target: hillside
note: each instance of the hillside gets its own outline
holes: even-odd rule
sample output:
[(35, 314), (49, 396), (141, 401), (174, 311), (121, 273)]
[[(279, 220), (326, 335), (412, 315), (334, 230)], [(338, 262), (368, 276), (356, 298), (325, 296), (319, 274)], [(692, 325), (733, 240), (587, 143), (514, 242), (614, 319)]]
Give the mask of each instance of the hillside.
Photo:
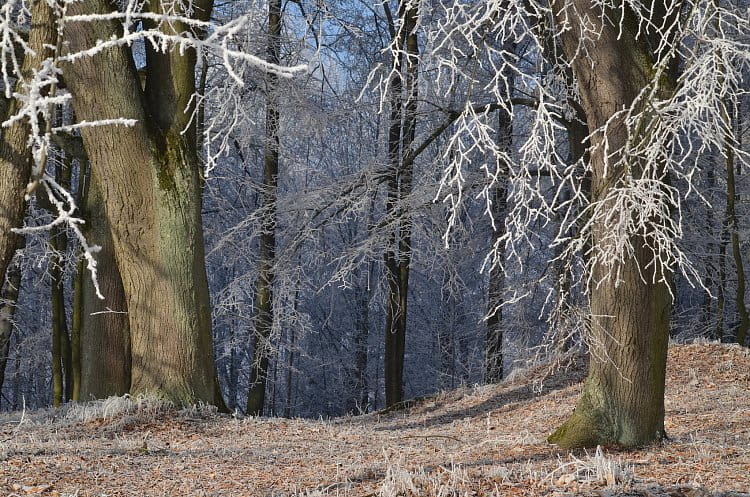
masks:
[(0, 417), (0, 495), (40, 496), (354, 496), (527, 496), (548, 495), (655, 496), (750, 495), (750, 352), (735, 345), (672, 345), (669, 355), (665, 426), (671, 439), (663, 445), (630, 452), (605, 448), (595, 453), (559, 451), (545, 442), (546, 435), (566, 417), (574, 407), (583, 374), (582, 366), (547, 380), (541, 393), (535, 392), (539, 373), (531, 371), (505, 384), (453, 391), (424, 401), (407, 410), (326, 421), (270, 419), (237, 419), (217, 415), (205, 408), (173, 412), (152, 404), (120, 399), (54, 412), (16, 413)]

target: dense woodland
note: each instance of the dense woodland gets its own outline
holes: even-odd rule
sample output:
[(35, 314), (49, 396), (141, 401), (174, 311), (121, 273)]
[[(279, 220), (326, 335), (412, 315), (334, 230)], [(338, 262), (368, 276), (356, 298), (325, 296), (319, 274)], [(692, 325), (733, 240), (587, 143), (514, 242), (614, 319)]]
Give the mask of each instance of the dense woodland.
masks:
[(0, 314), (0, 409), (17, 410), (122, 395), (156, 395), (180, 405), (206, 403), (247, 415), (313, 417), (363, 413), (460, 385), (500, 382), (520, 362), (562, 359), (581, 350), (590, 352), (589, 376), (574, 414), (550, 439), (561, 446), (638, 445), (664, 436), (664, 372), (668, 340), (702, 338), (748, 345), (747, 268), (750, 257), (750, 5), (744, 0), (486, 0), (319, 1), (107, 0), (2, 0), (0, 19), (0, 271), (4, 276)]

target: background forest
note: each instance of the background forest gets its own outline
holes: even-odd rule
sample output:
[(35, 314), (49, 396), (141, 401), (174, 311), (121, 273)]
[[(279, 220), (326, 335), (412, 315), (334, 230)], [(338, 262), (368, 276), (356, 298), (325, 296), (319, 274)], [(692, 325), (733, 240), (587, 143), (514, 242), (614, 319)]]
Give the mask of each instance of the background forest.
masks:
[[(34, 2), (5, 0), (0, 9), (2, 158), (7, 169), (14, 140), (27, 150), (31, 178), (21, 234), (14, 237), (4, 223), (1, 235), (16, 252), (5, 273), (0, 314), (0, 409), (16, 410), (121, 394), (154, 379), (143, 371), (216, 369), (216, 381), (190, 387), (241, 413), (291, 417), (324, 417), (366, 412), (446, 389), (501, 380), (520, 362), (564, 357), (592, 344), (590, 295), (602, 274), (591, 273), (589, 260), (605, 265), (608, 255), (592, 250), (592, 169), (596, 185), (596, 130), (590, 129), (563, 36), (558, 31), (560, 16), (542, 2), (347, 1), (245, 1), (142, 4), (122, 1), (111, 25), (95, 17), (107, 2)], [(632, 233), (653, 222), (659, 235), (645, 243), (669, 272), (641, 258), (642, 280), (660, 280), (671, 295), (669, 336), (678, 340), (707, 339), (748, 344), (746, 275), (750, 242), (750, 94), (750, 12), (744, 0), (668, 3), (662, 26), (653, 19), (640, 25), (656, 58), (652, 71), (673, 82), (668, 99), (657, 84), (651, 95), (671, 104), (663, 122), (628, 143), (624, 155), (658, 163), (659, 190), (639, 186), (609, 208), (635, 221)], [(198, 344), (185, 364), (172, 364), (194, 334), (164, 343), (153, 337), (182, 323), (201, 323)], [(156, 253), (169, 278), (152, 277), (133, 254)], [(33, 17), (42, 16), (67, 22), (64, 28), (35, 34)], [(2, 176), (4, 221), (13, 199), (24, 196)], [(134, 318), (150, 323), (153, 334), (130, 336)], [(29, 115), (19, 95), (36, 95), (40, 102)], [(637, 2), (612, 2), (612, 9), (646, 9)], [(670, 16), (681, 20), (679, 37), (665, 27)], [(195, 314), (171, 312), (173, 300)], [(109, 61), (92, 71), (85, 58)], [(84, 22), (96, 27), (96, 36), (82, 34)], [(116, 200), (114, 180), (121, 177), (121, 200)], [(117, 34), (110, 57), (108, 28)], [(91, 256), (96, 260), (96, 288), (91, 273)], [(151, 190), (165, 194), (150, 205)], [(157, 379), (168, 390), (172, 379)]]

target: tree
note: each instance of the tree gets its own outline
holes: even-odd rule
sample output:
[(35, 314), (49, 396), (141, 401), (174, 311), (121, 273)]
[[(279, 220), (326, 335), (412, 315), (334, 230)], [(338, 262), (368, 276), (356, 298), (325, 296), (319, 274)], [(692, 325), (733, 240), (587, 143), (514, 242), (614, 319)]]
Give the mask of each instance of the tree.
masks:
[[(110, 5), (100, 0), (90, 0), (69, 5), (65, 22), (65, 38), (68, 43), (63, 67), (67, 85), (73, 97), (73, 106), (79, 119), (89, 121), (132, 119), (127, 126), (105, 127), (84, 127), (81, 132), (94, 177), (98, 180), (107, 217), (111, 227), (115, 253), (122, 280), (127, 305), (131, 342), (131, 393), (156, 395), (184, 405), (201, 401), (222, 406), (214, 369), (210, 316), (201, 223), (200, 175), (194, 124), (191, 120), (195, 87), (196, 52), (193, 47), (183, 48), (170, 44), (146, 43), (145, 87), (142, 88), (130, 47), (126, 45), (103, 46), (99, 40), (119, 39), (123, 36), (122, 27), (106, 17), (110, 12)], [(165, 40), (191, 33), (196, 37), (202, 36), (189, 21), (208, 21), (212, 5), (210, 1), (192, 2), (190, 16), (183, 5), (174, 12), (163, 10), (172, 8), (160, 2), (150, 4), (144, 27), (155, 37)], [(162, 20), (168, 13), (180, 16), (178, 21)]]
[[(38, 83), (39, 73), (34, 73), (51, 54), (58, 38), (53, 9), (46, 1), (36, 1), (31, 4), (30, 14), (33, 20), (28, 35), (28, 45), (20, 34), (15, 33), (7, 42), (18, 49), (10, 54), (3, 53), (3, 66), (12, 66), (14, 78), (5, 71), (1, 74), (4, 88), (4, 95), (0, 95), (5, 112), (0, 112), (0, 119), (11, 124), (0, 128), (0, 279), (4, 279), (19, 242), (19, 235), (12, 230), (21, 226), (25, 212), (24, 192), (29, 181), (32, 167), (32, 157), (28, 145), (30, 133), (40, 133), (38, 122), (32, 124), (23, 114), (29, 112), (18, 98), (11, 98), (14, 82), (16, 91), (22, 95)], [(10, 16), (15, 6), (13, 1), (0, 7), (1, 14)], [(35, 105), (46, 107), (44, 102), (30, 102), (27, 106), (33, 108), (32, 112), (36, 111)], [(49, 88), (41, 87), (42, 94), (46, 94)]]
[(398, 26), (394, 21), (387, 4), (383, 4), (389, 22), (394, 60), (390, 78), (390, 101), (391, 109), (388, 140), (388, 160), (390, 169), (388, 173), (386, 214), (393, 224), (389, 238), (389, 246), (384, 256), (387, 284), (384, 363), (385, 403), (389, 407), (403, 400), (403, 378), (410, 268), (412, 254), (411, 241), (411, 224), (409, 208), (407, 202), (412, 189), (413, 159), (409, 160), (408, 154), (415, 137), (418, 88), (419, 52), (417, 33), (418, 5), (407, 1), (399, 1)]
[(84, 234), (89, 242), (101, 247), (96, 256), (99, 268), (97, 275), (98, 284), (105, 299), (98, 299), (93, 283), (85, 272), (84, 264), (79, 264), (76, 285), (80, 286), (78, 299), (74, 304), (73, 337), (78, 337), (80, 356), (80, 388), (78, 401), (124, 394), (130, 391), (132, 359), (127, 306), (122, 280), (116, 258), (110, 225), (106, 215), (98, 179), (91, 170), (83, 192), (79, 189), (79, 203), (82, 209), (81, 215), (86, 221)]
[[(502, 308), (505, 279), (501, 267), (494, 267), (489, 270), (487, 325), (487, 332), (485, 350), (485, 383), (496, 383), (502, 380), (504, 372), (503, 365), (503, 342), (504, 324), (502, 320)], [(508, 168), (507, 164), (497, 164), (501, 175), (493, 193), (492, 204), (492, 224), (497, 237), (501, 237), (504, 226), (504, 217), (507, 206), (507, 184)], [(512, 118), (505, 109), (500, 109), (498, 113), (497, 135), (498, 147), (509, 153), (512, 139)], [(501, 247), (498, 256), (502, 259), (504, 255)]]
[(0, 293), (0, 391), (1, 393), (4, 381), (7, 364), (9, 357), (11, 340), (15, 326), (14, 317), (18, 301), (21, 284), (22, 271), (20, 265), (16, 264), (8, 269), (7, 279), (2, 288), (2, 293)]
[[(263, 414), (270, 348), (269, 342), (274, 324), (274, 303), (273, 294), (276, 241), (276, 217), (277, 189), (279, 169), (279, 93), (277, 85), (278, 75), (268, 74), (266, 93), (266, 133), (264, 146), (262, 200), (263, 218), (261, 226), (258, 279), (256, 289), (256, 298), (257, 312), (253, 337), (253, 359), (251, 369), (247, 409), (249, 415), (257, 416)], [(281, 0), (268, 0), (268, 25), (267, 62), (278, 65), (280, 61), (281, 37)]]
[[(591, 330), (594, 343), (586, 383), (574, 415), (550, 437), (549, 441), (565, 447), (588, 446), (606, 443), (616, 443), (627, 446), (641, 445), (664, 437), (664, 396), (669, 319), (671, 304), (668, 269), (660, 267), (650, 281), (643, 279), (643, 271), (653, 260), (648, 248), (654, 245), (654, 233), (647, 229), (630, 235), (633, 251), (618, 262), (616, 277), (603, 261), (594, 263), (592, 278), (599, 283), (591, 291)], [(555, 17), (557, 24), (573, 26), (563, 37), (563, 48), (573, 67), (589, 129), (602, 130), (591, 137), (592, 201), (597, 202), (610, 196), (604, 208), (614, 212), (618, 205), (608, 192), (627, 176), (648, 180), (648, 170), (637, 161), (623, 160), (627, 144), (633, 138), (624, 122), (625, 116), (618, 112), (623, 108), (631, 108), (641, 93), (650, 83), (657, 59), (646, 39), (637, 37), (638, 18), (625, 6), (625, 19), (620, 27), (604, 20), (594, 28), (599, 34), (590, 46), (594, 69), (588, 60), (576, 56), (578, 37), (583, 31), (582, 16), (597, 16), (602, 20), (615, 13), (612, 8), (604, 10), (586, 1), (576, 1), (565, 10), (556, 9)], [(599, 218), (593, 227), (593, 244), (599, 248), (611, 243), (612, 223)], [(655, 172), (657, 180), (666, 177), (663, 169)], [(601, 68), (622, 67), (621, 71), (606, 71)], [(653, 23), (664, 23), (667, 19), (652, 18)]]
[[(446, 74), (464, 74), (459, 63), (465, 45), (484, 50), (499, 75), (509, 65), (519, 77), (516, 84), (534, 96), (527, 131), (510, 168), (510, 193), (505, 235), (497, 240), (495, 254), (502, 250), (508, 256), (492, 261), (505, 267), (514, 259), (522, 263), (520, 248), (540, 242), (550, 248), (564, 247), (553, 260), (579, 261), (580, 266), (568, 268), (581, 291), (588, 296), (587, 340), (591, 354), (589, 375), (575, 413), (549, 440), (566, 448), (611, 443), (630, 446), (652, 442), (664, 437), (664, 387), (673, 271), (679, 271), (694, 281), (700, 280), (680, 241), (683, 235), (682, 202), (694, 190), (693, 175), (698, 172), (700, 159), (730, 142), (724, 135), (723, 102), (726, 95), (738, 95), (748, 56), (740, 34), (748, 24), (733, 5), (704, 8), (675, 2), (656, 3), (650, 8), (625, 0), (602, 2), (572, 1), (543, 3), (492, 2), (488, 5), (458, 5), (448, 9), (448, 20), (437, 34), (444, 51), (440, 60)], [(557, 44), (563, 49), (553, 71), (540, 77), (526, 71), (521, 61), (487, 46), (485, 38), (527, 40), (539, 57)], [(562, 158), (554, 138), (578, 116), (585, 116), (587, 149), (573, 165)], [(476, 130), (485, 125), (486, 115), (475, 115), (467, 105), (464, 123), (454, 134), (454, 142), (492, 149)], [(470, 160), (467, 154), (459, 154), (444, 179), (447, 200), (461, 199), (462, 169)], [(538, 231), (552, 219), (563, 220), (556, 234), (548, 235)], [(541, 18), (550, 23), (552, 40), (532, 28)], [(487, 86), (503, 100), (510, 100), (502, 80)], [(500, 173), (488, 168), (487, 198)], [(572, 70), (572, 86), (566, 83), (568, 70)]]
[[(737, 277), (736, 292), (735, 299), (737, 312), (740, 317), (735, 339), (740, 345), (744, 346), (750, 329), (750, 318), (745, 301), (746, 279), (740, 245), (739, 225), (736, 210), (736, 204), (739, 197), (736, 190), (735, 169), (735, 149), (737, 145), (730, 142), (735, 139), (733, 132), (728, 134), (726, 139), (730, 141), (724, 153), (724, 159), (726, 167), (727, 183), (725, 219), (723, 233), (731, 230), (731, 240), (732, 254)], [(735, 123), (730, 109), (725, 109), (725, 126), (730, 130), (734, 130)], [(726, 107), (731, 106), (732, 102), (726, 102)], [(722, 247), (726, 243), (722, 239)]]

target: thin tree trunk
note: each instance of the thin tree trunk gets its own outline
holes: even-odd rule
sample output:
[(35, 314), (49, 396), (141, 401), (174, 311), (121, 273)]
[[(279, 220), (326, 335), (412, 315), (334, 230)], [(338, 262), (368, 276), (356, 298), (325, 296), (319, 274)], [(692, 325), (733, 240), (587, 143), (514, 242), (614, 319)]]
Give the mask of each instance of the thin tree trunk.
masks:
[(726, 283), (727, 279), (726, 272), (726, 249), (730, 237), (728, 231), (729, 228), (727, 215), (725, 215), (723, 220), (719, 243), (719, 269), (717, 295), (717, 318), (715, 332), (715, 338), (721, 342), (724, 338), (724, 327), (726, 300), (725, 295)]
[(369, 322), (370, 318), (369, 309), (371, 292), (369, 288), (360, 288), (358, 290), (356, 328), (354, 342), (354, 359), (353, 357), (354, 375), (353, 404), (349, 410), (357, 409), (366, 411), (367, 407), (368, 383), (367, 379), (368, 359)]
[[(440, 364), (440, 380), (439, 385), (442, 390), (455, 388), (456, 368), (456, 359), (454, 334), (454, 330), (452, 326), (441, 326), (438, 332), (438, 341)], [(449, 321), (445, 317), (444, 322)]]
[(64, 286), (62, 265), (64, 260), (59, 254), (65, 250), (67, 243), (63, 238), (65, 233), (55, 226), (50, 232), (50, 244), (54, 252), (50, 260), (50, 291), (52, 315), (52, 372), (53, 394), (53, 405), (58, 408), (67, 400), (66, 396), (67, 382), (65, 381), (67, 374), (64, 357), (65, 353), (64, 340), (67, 335), (67, 329), (64, 300)]
[[(736, 213), (736, 203), (737, 197), (735, 180), (734, 155), (732, 147), (728, 144), (725, 151), (726, 170), (727, 176), (726, 209), (726, 224), (731, 233), (731, 240), (732, 252), (737, 278), (735, 301), (740, 321), (737, 329), (736, 340), (738, 344), (744, 345), (747, 337), (750, 320), (745, 302), (746, 282), (742, 256), (740, 251), (739, 228)], [(724, 116), (729, 129), (734, 129), (734, 121), (730, 112), (725, 107)]]
[[(261, 224), (259, 259), (259, 271), (256, 294), (257, 311), (254, 335), (253, 357), (248, 398), (247, 413), (255, 417), (263, 413), (270, 348), (270, 339), (274, 322), (274, 304), (273, 295), (275, 252), (276, 207), (279, 161), (279, 126), (278, 77), (270, 72), (267, 76), (266, 135), (264, 162), (262, 200), (263, 218)], [(268, 7), (268, 30), (267, 61), (277, 65), (280, 60), (281, 0), (270, 0)]]
[(412, 191), (413, 169), (413, 161), (407, 163), (404, 159), (411, 147), (415, 137), (416, 127), (416, 116), (418, 92), (418, 61), (419, 53), (416, 26), (418, 14), (416, 8), (407, 8), (405, 19), (405, 27), (407, 31), (406, 48), (406, 92), (407, 98), (404, 111), (404, 123), (402, 141), (402, 153), (399, 190), (401, 214), (399, 218), (399, 287), (398, 298), (399, 302), (398, 323), (398, 343), (401, 364), (400, 368), (401, 384), (403, 384), (403, 363), (405, 352), (405, 343), (407, 328), (409, 281), (412, 252), (411, 242), (412, 224), (412, 217), (408, 203)]
[(296, 338), (296, 333), (295, 326), (290, 326), (289, 347), (286, 369), (286, 393), (284, 415), (285, 418), (292, 418), (293, 394), (293, 372), (295, 355), (294, 354), (294, 350)]
[[(10, 348), (10, 344), (14, 328), (14, 315), (16, 311), (17, 305), (22, 279), (22, 272), (19, 264), (14, 264), (8, 270), (7, 278), (2, 288), (2, 294), (0, 294), (0, 392), (2, 391)], [(21, 245), (18, 250), (22, 249), (25, 243), (25, 239), (21, 236)]]
[(14, 369), (12, 391), (12, 408), (14, 411), (19, 410), (21, 395), (21, 358), (20, 351), (16, 350), (15, 354), (14, 363)]
[(239, 369), (237, 363), (237, 347), (238, 349), (236, 338), (237, 330), (237, 319), (233, 319), (230, 331), (230, 355), (228, 395), (228, 406), (232, 411), (238, 408), (237, 396), (238, 384), (238, 375)]
[[(618, 265), (619, 281), (609, 274), (610, 269), (598, 263), (594, 268), (592, 280), (600, 283), (590, 288), (592, 349), (588, 376), (575, 412), (548, 440), (565, 448), (615, 443), (624, 446), (637, 446), (664, 438), (664, 396), (670, 305), (668, 274), (656, 274), (655, 283), (643, 281), (641, 271), (651, 260), (646, 235), (630, 235), (634, 253)], [(568, 23), (574, 28), (563, 34), (563, 47), (576, 77), (589, 129), (597, 130), (609, 121), (607, 131), (608, 149), (602, 146), (602, 132), (591, 137), (592, 194), (594, 202), (601, 199), (625, 172), (613, 169), (628, 138), (627, 129), (612, 116), (631, 105), (642, 88), (650, 81), (653, 57), (645, 35), (637, 39), (632, 27), (637, 25), (629, 12), (619, 26), (610, 24), (611, 12), (602, 13), (600, 5), (588, 0), (574, 0), (576, 15), (571, 15), (559, 5), (553, 5), (554, 15), (559, 26)], [(599, 23), (594, 31), (601, 31), (595, 41), (587, 42), (589, 58), (577, 56), (583, 18)], [(593, 230), (593, 247), (602, 244), (608, 226), (606, 220), (597, 221)], [(638, 164), (632, 164), (631, 175), (639, 175)]]
[[(394, 219), (395, 227), (389, 239), (389, 248), (384, 256), (388, 289), (386, 308), (385, 344), (384, 357), (385, 400), (387, 408), (403, 400), (403, 378), (411, 253), (411, 221), (407, 203), (412, 187), (413, 161), (405, 161), (415, 136), (419, 53), (416, 26), (418, 15), (417, 8), (407, 2), (401, 2), (399, 9), (401, 24), (397, 32), (392, 24), (391, 31), (396, 38), (394, 42), (399, 51), (391, 80), (391, 113), (388, 143), (388, 159), (391, 167), (386, 205), (386, 215)], [(405, 91), (406, 99), (401, 94)]]
[[(709, 291), (704, 292), (701, 317), (701, 322), (706, 336), (716, 338), (716, 329), (711, 329), (712, 318), (711, 320), (712, 297), (710, 292), (714, 288), (716, 267), (714, 264), (715, 252), (715, 245), (713, 241), (714, 217), (714, 206), (709, 204), (706, 208), (706, 217), (705, 232), (709, 234), (707, 244), (705, 268), (705, 274), (703, 280), (703, 284)], [(712, 192), (715, 186), (715, 175), (713, 166), (707, 169), (707, 191)]]
[[(496, 383), (502, 380), (504, 375), (503, 364), (503, 338), (502, 305), (505, 283), (503, 271), (499, 268), (490, 268), (489, 275), (487, 331), (485, 347), (485, 366), (484, 379), (486, 383)], [(499, 173), (496, 186), (493, 191), (492, 206), (492, 214), (494, 226), (494, 239), (502, 237), (505, 231), (505, 218), (507, 207), (507, 193), (508, 165), (503, 160), (499, 160), (497, 165)], [(497, 136), (498, 148), (504, 152), (509, 152), (512, 144), (512, 118), (507, 111), (500, 109), (498, 113), (498, 123)], [(503, 246), (495, 248), (498, 252), (495, 257), (503, 261), (505, 257)], [(513, 84), (512, 78), (509, 84)]]
[(82, 308), (83, 280), (86, 276), (86, 268), (83, 259), (79, 259), (76, 268), (76, 273), (73, 285), (73, 303), (71, 317), (71, 365), (72, 387), (71, 400), (77, 402), (81, 400), (80, 392), (81, 376), (81, 327), (82, 319), (81, 312)]
[[(73, 385), (72, 400), (76, 402), (81, 401), (81, 332), (83, 319), (82, 315), (83, 307), (83, 290), (86, 268), (84, 262), (84, 258), (80, 256), (76, 269), (76, 275), (74, 280), (72, 314), (71, 319), (71, 346), (72, 350), (71, 355)], [(84, 158), (79, 158), (79, 171), (76, 200), (80, 216), (85, 220), (85, 205), (87, 198), (88, 181), (87, 160)]]
[[(372, 297), (371, 283), (376, 264), (372, 261), (367, 265), (367, 270), (360, 278), (360, 284), (358, 288), (357, 311), (354, 361), (354, 379), (353, 408), (366, 412), (369, 408), (368, 403), (369, 387), (367, 374), (369, 353), (370, 319), (370, 305)], [(372, 235), (376, 195), (374, 193), (370, 200), (366, 222), (366, 239)]]
[[(67, 235), (64, 229), (54, 226), (50, 232), (50, 245), (53, 251), (50, 261), (50, 282), (52, 318), (52, 340), (53, 406), (58, 407), (72, 398), (72, 354), (65, 305), (65, 282), (64, 273), (65, 255), (68, 245)], [(57, 182), (64, 188), (69, 189), (70, 185), (70, 168), (57, 164), (55, 173)], [(47, 204), (46, 208), (54, 213), (54, 207)]]

